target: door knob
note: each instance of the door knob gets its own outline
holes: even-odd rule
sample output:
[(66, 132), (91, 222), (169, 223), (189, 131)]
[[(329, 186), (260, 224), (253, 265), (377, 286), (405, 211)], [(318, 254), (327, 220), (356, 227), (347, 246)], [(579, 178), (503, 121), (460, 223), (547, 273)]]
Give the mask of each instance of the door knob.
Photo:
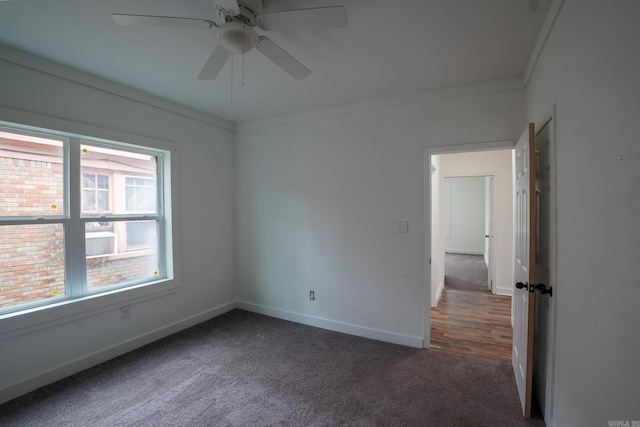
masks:
[(550, 285), (548, 289), (545, 284), (540, 283), (535, 285), (535, 289), (539, 291), (542, 295), (547, 294), (549, 294), (550, 297), (552, 297), (552, 285), (551, 287)]
[(515, 284), (516, 288), (521, 289), (527, 289), (528, 285), (526, 283), (518, 282)]

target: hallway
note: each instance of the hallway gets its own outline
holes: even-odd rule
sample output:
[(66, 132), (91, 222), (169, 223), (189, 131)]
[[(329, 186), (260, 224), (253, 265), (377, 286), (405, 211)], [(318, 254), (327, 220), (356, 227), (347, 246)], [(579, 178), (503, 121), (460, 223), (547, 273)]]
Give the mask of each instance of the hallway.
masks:
[[(447, 254), (446, 281), (438, 306), (431, 310), (431, 345), (443, 350), (492, 358), (510, 359), (512, 351), (511, 297), (491, 294), (486, 288), (486, 268), (483, 263), (477, 263), (477, 256), (471, 255)], [(476, 278), (475, 283), (462, 279)], [(460, 286), (460, 282), (465, 282), (467, 286)]]

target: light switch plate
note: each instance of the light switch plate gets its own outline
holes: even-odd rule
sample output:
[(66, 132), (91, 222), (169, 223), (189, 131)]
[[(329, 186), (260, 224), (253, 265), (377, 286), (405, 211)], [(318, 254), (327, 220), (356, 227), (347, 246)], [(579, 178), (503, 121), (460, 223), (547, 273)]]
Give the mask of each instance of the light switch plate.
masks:
[(408, 221), (395, 221), (394, 226), (395, 232), (398, 233), (408, 233)]

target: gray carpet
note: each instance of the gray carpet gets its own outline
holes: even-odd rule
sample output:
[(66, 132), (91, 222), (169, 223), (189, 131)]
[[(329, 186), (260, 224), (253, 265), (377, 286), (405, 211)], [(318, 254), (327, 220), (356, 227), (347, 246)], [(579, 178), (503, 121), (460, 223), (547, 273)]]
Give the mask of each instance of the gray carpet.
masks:
[(484, 257), (481, 255), (445, 253), (445, 289), (488, 291), (488, 272), (487, 267), (484, 262)]
[(510, 361), (477, 358), (430, 350), (419, 350), (346, 335), (263, 316), (239, 310), (235, 310), (216, 318), (33, 392), (0, 406), (0, 426), (349, 426), (544, 426), (543, 419), (522, 419)]

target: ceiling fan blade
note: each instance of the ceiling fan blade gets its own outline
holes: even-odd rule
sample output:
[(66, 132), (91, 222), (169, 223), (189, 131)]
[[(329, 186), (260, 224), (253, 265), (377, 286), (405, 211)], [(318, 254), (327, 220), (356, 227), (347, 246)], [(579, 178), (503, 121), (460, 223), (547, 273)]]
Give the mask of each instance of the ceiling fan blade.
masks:
[(239, 11), (239, 6), (237, 0), (216, 0), (216, 3), (219, 8), (232, 14), (233, 15), (238, 15)]
[(205, 64), (197, 78), (203, 80), (214, 80), (217, 76), (222, 68), (225, 64), (231, 54), (223, 45), (218, 45)]
[(325, 7), (289, 10), (262, 14), (257, 17), (257, 23), (260, 28), (267, 30), (308, 29), (337, 28), (343, 28), (347, 26), (347, 14), (344, 6), (331, 6)]
[(297, 80), (307, 77), (310, 73), (310, 70), (303, 65), (292, 56), (279, 46), (268, 38), (263, 36), (259, 36), (256, 49), (282, 69)]
[(112, 17), (115, 22), (120, 25), (143, 26), (159, 26), (172, 27), (206, 29), (210, 29), (213, 27), (218, 27), (218, 25), (213, 21), (201, 19), (173, 17), (160, 16), (142, 15), (120, 14), (112, 14)]

